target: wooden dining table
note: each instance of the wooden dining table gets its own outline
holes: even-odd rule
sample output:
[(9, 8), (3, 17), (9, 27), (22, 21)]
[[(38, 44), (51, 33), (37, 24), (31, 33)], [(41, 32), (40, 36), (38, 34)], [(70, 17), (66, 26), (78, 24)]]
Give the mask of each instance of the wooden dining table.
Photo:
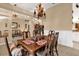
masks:
[[(39, 45), (35, 42), (31, 44), (25, 44), (23, 41), (25, 40), (19, 40), (16, 42), (20, 45), (30, 53), (30, 55), (35, 55), (35, 54), (38, 50), (46, 45), (46, 43)], [(48, 41), (45, 39), (41, 40), (39, 40), (40, 42), (44, 41)], [(28, 40), (28, 39), (24, 39), (27, 40)], [(29, 40), (30, 40), (31, 39), (29, 39)]]

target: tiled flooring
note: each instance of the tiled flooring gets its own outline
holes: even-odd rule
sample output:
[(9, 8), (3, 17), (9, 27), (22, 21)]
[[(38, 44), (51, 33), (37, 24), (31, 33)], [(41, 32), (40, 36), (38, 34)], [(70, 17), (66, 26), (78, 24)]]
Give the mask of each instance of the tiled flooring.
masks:
[[(73, 48), (68, 47), (60, 45), (58, 45), (58, 48), (59, 56), (79, 56), (79, 50), (77, 50)], [(8, 56), (8, 52), (7, 51), (6, 46), (0, 46), (0, 56)]]
[(58, 47), (59, 55), (62, 56), (79, 56), (79, 50), (72, 48), (60, 45)]

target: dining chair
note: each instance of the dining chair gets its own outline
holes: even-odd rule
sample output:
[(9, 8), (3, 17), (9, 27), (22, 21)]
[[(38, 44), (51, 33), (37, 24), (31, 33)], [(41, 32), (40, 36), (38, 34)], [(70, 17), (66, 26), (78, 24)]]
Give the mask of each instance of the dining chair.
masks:
[(9, 55), (10, 56), (12, 56), (9, 45), (7, 37), (5, 37), (5, 41), (7, 48)]
[(31, 37), (30, 35), (30, 31), (25, 31), (21, 34), (23, 34), (23, 39), (25, 39)]
[(48, 45), (47, 44), (43, 47), (41, 48), (43, 49), (41, 49), (36, 52), (37, 56), (48, 56), (49, 55), (50, 57), (48, 49)]
[(29, 30), (28, 33), (28, 38), (31, 37), (30, 32)]
[[(51, 39), (53, 39), (52, 42), (51, 47), (51, 51), (53, 54), (54, 56), (54, 51), (58, 57), (58, 54), (59, 56), (57, 47), (58, 45), (58, 40), (59, 32), (56, 32), (51, 34)], [(52, 38), (52, 36), (53, 36), (53, 37)], [(52, 54), (51, 53), (51, 55), (52, 55)]]
[(27, 50), (23, 48), (21, 51), (22, 52), (22, 56), (29, 56), (29, 54)]
[(1, 36), (5, 39), (5, 43), (9, 54), (9, 56), (12, 56), (9, 45), (8, 38), (8, 33), (4, 32), (5, 33)]
[(49, 33), (47, 40), (47, 45), (46, 43), (45, 48), (42, 54), (45, 56), (54, 56), (54, 49), (56, 40), (55, 39), (54, 34), (52, 34), (52, 37)]
[(56, 39), (55, 48), (55, 49), (57, 56), (59, 55), (58, 52), (57, 45), (58, 47), (58, 42), (59, 32), (56, 32), (55, 39)]
[(56, 52), (57, 57), (59, 55), (58, 52), (57, 48), (58, 42), (58, 40), (59, 32), (55, 32), (54, 30), (50, 30), (49, 32), (49, 36), (50, 36), (52, 42), (51, 45), (50, 51), (50, 55), (54, 55), (54, 52)]
[(29, 55), (27, 50), (22, 47), (21, 45), (16, 42), (13, 42), (10, 46), (10, 51), (13, 57), (14, 56), (28, 56)]
[(54, 41), (49, 41), (51, 37), (50, 36), (46, 36), (48, 37), (46, 38), (47, 42), (44, 47), (43, 46), (41, 51), (41, 49), (37, 51), (37, 56), (51, 56), (51, 54), (54, 55), (53, 50), (51, 53), (51, 43)]
[(38, 30), (36, 29), (34, 29), (33, 32), (33, 36), (36, 36), (38, 34)]
[(50, 35), (51, 34), (48, 35), (49, 39), (49, 43), (48, 41), (49, 45), (48, 47), (49, 51), (49, 54), (50, 56), (54, 56), (54, 48), (56, 40), (55, 39), (54, 34)]

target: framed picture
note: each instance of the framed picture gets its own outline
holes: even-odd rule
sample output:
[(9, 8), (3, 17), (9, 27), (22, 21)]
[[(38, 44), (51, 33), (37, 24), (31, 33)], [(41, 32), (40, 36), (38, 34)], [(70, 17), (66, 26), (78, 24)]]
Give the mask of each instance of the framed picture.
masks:
[(12, 28), (14, 29), (18, 28), (18, 23), (16, 22), (12, 22)]

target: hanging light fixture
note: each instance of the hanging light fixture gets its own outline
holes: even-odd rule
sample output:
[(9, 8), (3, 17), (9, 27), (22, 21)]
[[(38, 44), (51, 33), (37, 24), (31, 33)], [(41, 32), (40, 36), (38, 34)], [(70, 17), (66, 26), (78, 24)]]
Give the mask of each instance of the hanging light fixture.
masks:
[[(12, 13), (12, 17), (16, 18), (18, 16), (14, 10)], [(14, 4), (12, 5), (16, 7), (17, 5), (18, 4)]]
[(46, 15), (45, 10), (42, 4), (41, 3), (37, 5), (34, 11), (34, 17), (37, 17), (38, 19), (42, 17), (45, 17), (46, 19)]

